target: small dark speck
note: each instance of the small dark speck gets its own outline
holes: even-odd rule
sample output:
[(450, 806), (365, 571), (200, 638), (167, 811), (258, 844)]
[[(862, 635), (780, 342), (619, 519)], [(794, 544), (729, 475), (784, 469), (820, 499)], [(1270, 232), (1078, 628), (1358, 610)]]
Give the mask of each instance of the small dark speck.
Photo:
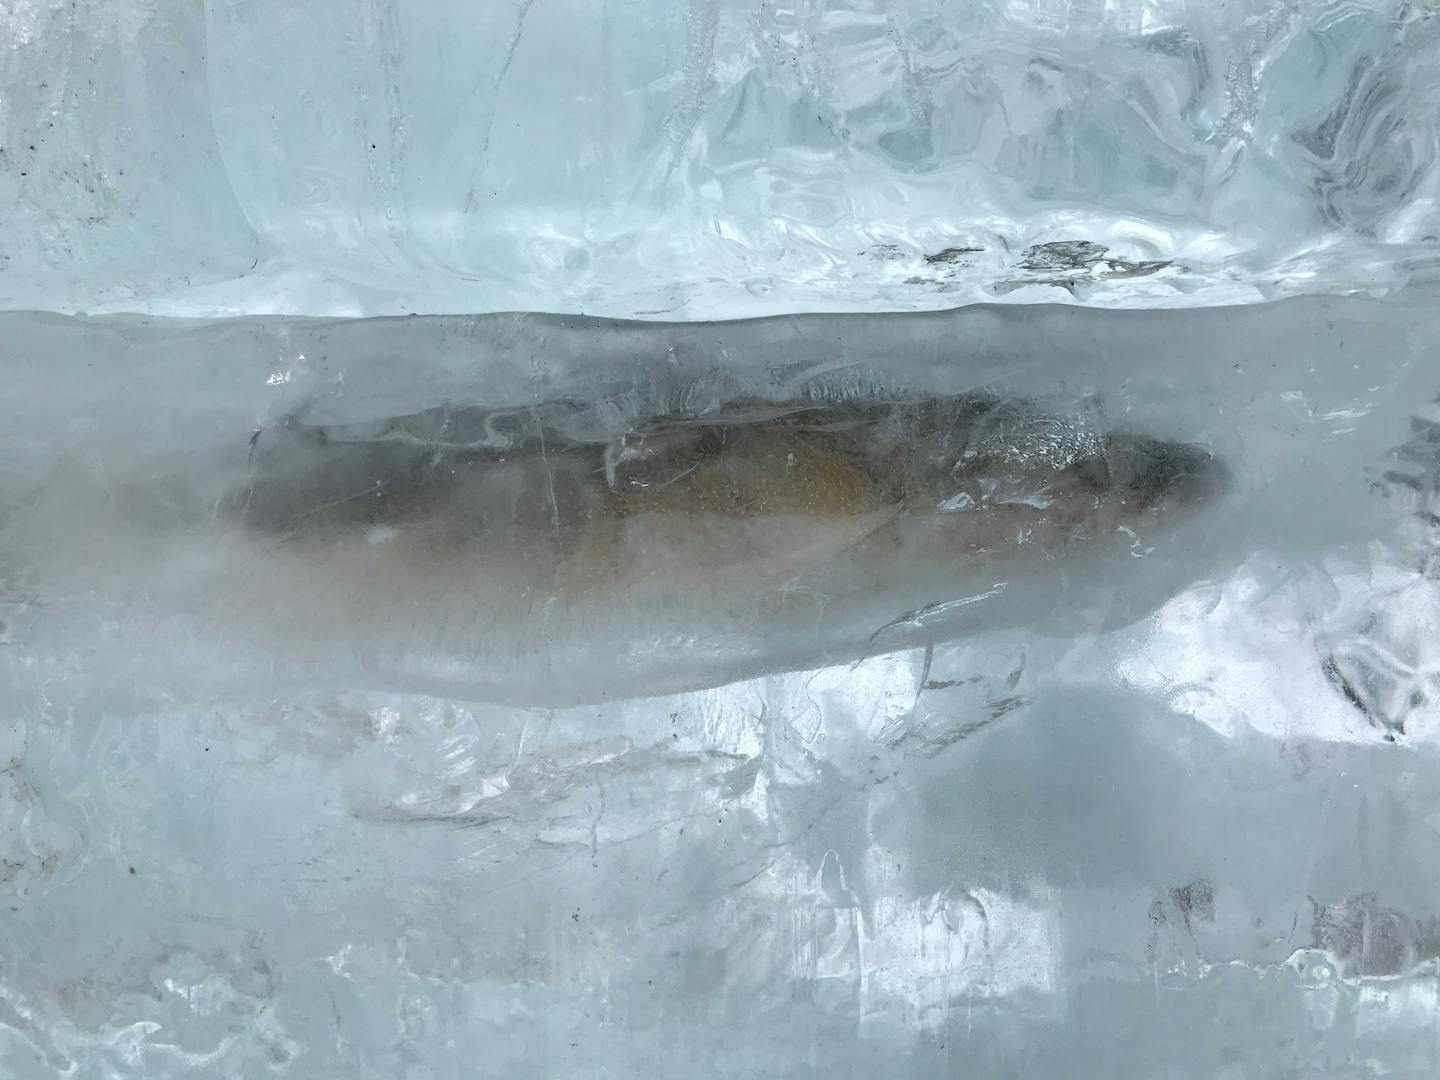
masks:
[(371, 149), (373, 150), (377, 149), (377, 144), (371, 144)]
[(133, 876), (137, 873), (136, 869), (133, 865), (128, 868), (128, 873)]
[(580, 918), (580, 914), (578, 910), (571, 915), (572, 921), (579, 923), (578, 922)]
[(210, 748), (209, 747), (205, 747), (203, 751), (208, 753), (210, 750)]

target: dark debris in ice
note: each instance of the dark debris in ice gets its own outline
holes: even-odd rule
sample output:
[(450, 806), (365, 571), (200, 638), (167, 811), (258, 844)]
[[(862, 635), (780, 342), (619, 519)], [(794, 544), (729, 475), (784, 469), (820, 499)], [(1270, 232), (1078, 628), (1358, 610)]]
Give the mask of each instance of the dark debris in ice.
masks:
[[(1150, 276), (1172, 266), (1172, 259), (1133, 259), (1110, 255), (1108, 246), (1090, 240), (1072, 239), (1038, 244), (1025, 248), (1011, 269), (1014, 276), (994, 282), (988, 287), (993, 294), (1003, 296), (1022, 288), (1034, 285), (1063, 288), (1079, 299), (1088, 284)], [(984, 247), (967, 244), (952, 245), (917, 257), (895, 244), (878, 244), (868, 250), (872, 258), (899, 263), (908, 262), (914, 270), (902, 280), (908, 285), (929, 287), (939, 291), (952, 291), (964, 283), (959, 274), (976, 267), (972, 257), (986, 252)]]
[(946, 247), (935, 254), (928, 254), (924, 256), (925, 262), (932, 265), (950, 265), (961, 261), (964, 256), (983, 252), (983, 247), (961, 246)]
[(1170, 901), (1181, 915), (1187, 929), (1191, 929), (1193, 921), (1213, 922), (1215, 917), (1215, 889), (1213, 883), (1208, 878), (1200, 877), (1179, 887), (1170, 888)]
[(1440, 960), (1440, 918), (1417, 919), (1381, 905), (1376, 893), (1362, 893), (1332, 904), (1321, 904), (1313, 900), (1312, 945), (1331, 954), (1344, 976), (1391, 977), (1406, 974), (1422, 963)]
[(1087, 270), (1100, 260), (1108, 250), (1106, 246), (1083, 240), (1073, 240), (1039, 244), (1026, 249), (1018, 265), (1018, 269), (1034, 271), (1064, 271)]
[(997, 295), (1004, 295), (1028, 286), (1039, 285), (1065, 289), (1078, 299), (1087, 285), (1101, 281), (1129, 279), (1152, 275), (1172, 265), (1172, 260), (1133, 260), (1121, 257), (1108, 257), (1109, 247), (1091, 241), (1071, 240), (1035, 245), (1026, 249), (1016, 267), (1024, 275), (998, 282), (991, 289)]

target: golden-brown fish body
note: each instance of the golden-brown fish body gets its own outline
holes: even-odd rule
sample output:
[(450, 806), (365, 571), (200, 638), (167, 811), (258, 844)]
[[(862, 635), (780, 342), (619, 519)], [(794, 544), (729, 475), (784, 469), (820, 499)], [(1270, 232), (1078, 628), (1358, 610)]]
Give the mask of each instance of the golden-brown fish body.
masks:
[(202, 484), (143, 470), (69, 468), (56, 473), (8, 531), (7, 543), (46, 594), (109, 596), (137, 610), (171, 613), (298, 656), (363, 655), (368, 666), (460, 672), (460, 682), (527, 700), (574, 696), (573, 682), (609, 652), (616, 687), (662, 689), (670, 678), (703, 682), (748, 665), (782, 665), (861, 648), (883, 618), (918, 600), (940, 602), (1098, 545), (1121, 544), (1217, 490), (1221, 470), (1202, 449), (1140, 436), (1104, 433), (1011, 399), (965, 395), (917, 400), (844, 402), (744, 402), (704, 415), (633, 418), (610, 429), (576, 420), (568, 404), (525, 410), (435, 410), (352, 430), (284, 421), (262, 432), (217, 499), (201, 493)]

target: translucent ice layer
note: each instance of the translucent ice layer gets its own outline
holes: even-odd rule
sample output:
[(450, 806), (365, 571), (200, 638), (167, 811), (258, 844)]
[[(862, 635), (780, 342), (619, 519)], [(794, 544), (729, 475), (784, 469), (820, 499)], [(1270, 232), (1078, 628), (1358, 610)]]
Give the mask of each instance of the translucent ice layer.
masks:
[[(1245, 307), (1145, 313), (1010, 305), (892, 316), (807, 316), (732, 323), (621, 323), (562, 316), (188, 321), (0, 315), (0, 576), (0, 1073), (8, 1077), (857, 1077), (1433, 1076), (1440, 973), (1435, 577), (1440, 304), (1414, 288), (1384, 300), (1308, 297)], [(557, 576), (497, 620), (484, 607), (488, 553), (443, 590), (406, 594), (402, 577), (291, 575), (295, 544), (380, 550), (442, 525), (446, 543), (545, 553), (580, 488), (654, 524), (789, 518), (830, 520), (872, 495), (1021, 524), (977, 590), (964, 543), (917, 575), (818, 576), (803, 596), (769, 575), (796, 551), (755, 545), (737, 586), (778, 603), (715, 603), (725, 549), (659, 567), (668, 592), (631, 591), (604, 625), (568, 621)], [(511, 485), (504, 469), (542, 437), (554, 480)], [(734, 650), (781, 624), (791, 652), (761, 665)], [(1188, 491), (1184, 514), (1162, 518), (1106, 503), (1140, 490), (1150, 510)], [(1224, 483), (1182, 486), (1203, 460), (1223, 465)], [(940, 461), (955, 491), (929, 489), (925, 461)], [(530, 651), (472, 646), (530, 633)], [(1097, 501), (1073, 518), (1078, 483)], [(204, 589), (167, 588), (199, 572)]]
[(580, 1078), (1435, 1078), (1440, 1064), (1440, 292), (1440, 17), (1430, 0), (571, 0), (18, 0), (0, 5), (0, 1079), (21, 1080)]
[(1440, 219), (1440, 18), (1421, 0), (1199, 2), (1020, 0), (801, 3), (617, 0), (571, 3), (380, 2), (33, 0), (0, 10), (0, 305), (12, 308), (148, 311), (181, 315), (245, 313), (358, 314), (535, 310), (678, 319), (811, 310), (931, 309), (994, 299), (1149, 307), (1243, 302), (1297, 292), (1381, 289), (1433, 274)]

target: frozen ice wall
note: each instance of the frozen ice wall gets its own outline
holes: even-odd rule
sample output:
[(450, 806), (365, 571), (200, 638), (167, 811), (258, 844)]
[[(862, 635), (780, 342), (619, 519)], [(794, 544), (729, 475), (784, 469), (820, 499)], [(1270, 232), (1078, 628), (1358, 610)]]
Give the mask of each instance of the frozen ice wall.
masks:
[[(1438, 233), (1440, 19), (1420, 0), (1184, 2), (1060, 0), (795, 3), (643, 0), (388, 3), (381, 0), (138, 3), (133, 0), (27, 0), (0, 11), (0, 303), (12, 308), (144, 310), (187, 315), (269, 312), (361, 314), (529, 309), (677, 319), (806, 310), (904, 310), (997, 299), (1153, 307), (1247, 301), (1294, 292), (1390, 287), (1429, 272)], [(1084, 244), (1057, 257), (1036, 244)]]
[(1440, 1076), (1440, 293), (1440, 12), (1422, 0), (838, 0), (834, 3), (701, 0), (17, 0), (0, 4), (0, 1077), (4, 1080), (627, 1078), (1225, 1080)]

